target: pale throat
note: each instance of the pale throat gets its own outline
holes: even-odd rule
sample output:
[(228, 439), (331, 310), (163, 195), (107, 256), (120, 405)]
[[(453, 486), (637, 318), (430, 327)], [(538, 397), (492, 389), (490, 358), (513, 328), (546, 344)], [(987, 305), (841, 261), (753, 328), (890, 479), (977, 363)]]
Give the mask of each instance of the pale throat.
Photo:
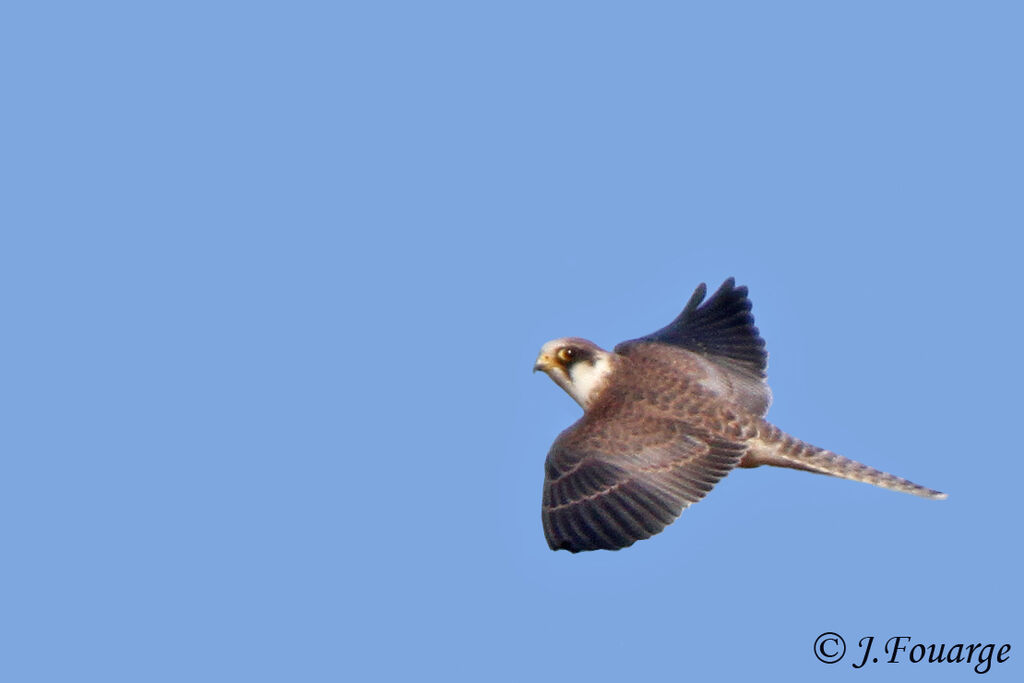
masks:
[(585, 409), (597, 396), (607, 383), (609, 376), (612, 371), (612, 365), (610, 354), (598, 354), (592, 363), (585, 361), (574, 363), (569, 369), (569, 382), (563, 387), (578, 404)]

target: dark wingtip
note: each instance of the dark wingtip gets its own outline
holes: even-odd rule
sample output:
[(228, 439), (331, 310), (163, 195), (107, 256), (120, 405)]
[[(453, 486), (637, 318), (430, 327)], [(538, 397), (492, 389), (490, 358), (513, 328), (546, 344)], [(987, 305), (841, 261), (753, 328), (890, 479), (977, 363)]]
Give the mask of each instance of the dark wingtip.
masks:
[(557, 551), (564, 550), (574, 554), (580, 552), (580, 549), (575, 547), (569, 539), (556, 539), (549, 537), (547, 539), (550, 550), (557, 552)]
[(743, 297), (748, 294), (748, 289), (745, 285), (737, 287), (735, 277), (730, 276), (725, 280), (712, 297), (712, 299), (719, 296), (735, 293)]
[(620, 346), (638, 342), (660, 342), (727, 359), (745, 369), (756, 379), (763, 379), (767, 361), (764, 342), (754, 322), (747, 286), (736, 286), (735, 277), (728, 277), (711, 297), (705, 300), (707, 289), (705, 282), (699, 285), (684, 309), (671, 324), (656, 332)]
[(697, 309), (700, 304), (704, 301), (707, 293), (707, 284), (702, 282), (697, 286), (679, 317), (686, 315)]

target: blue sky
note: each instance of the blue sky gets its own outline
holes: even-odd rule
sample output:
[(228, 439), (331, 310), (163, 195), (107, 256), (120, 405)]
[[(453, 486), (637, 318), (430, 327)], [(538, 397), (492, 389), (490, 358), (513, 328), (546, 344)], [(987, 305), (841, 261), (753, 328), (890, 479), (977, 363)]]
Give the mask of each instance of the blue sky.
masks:
[[(624, 4), (334, 3), (60, 4), (5, 9), (0, 50), (5, 65), (0, 270), (5, 333), (0, 538), (3, 544), (0, 677), (8, 681), (695, 680), (784, 676), (788, 680), (963, 680), (975, 675), (967, 664), (850, 664), (860, 637), (910, 636), (912, 643), (1009, 642), (1014, 649), (985, 679), (1019, 679), (1023, 649), (1020, 535), (1020, 268), (1022, 209), (1021, 9), (1011, 3), (808, 3)], [(544, 543), (539, 511), (543, 459), (553, 438), (580, 415), (571, 399), (530, 367), (543, 341), (571, 334), (608, 346), (664, 326), (702, 280), (714, 287), (730, 275), (750, 287), (757, 322), (768, 344), (773, 422), (809, 441), (950, 494), (940, 503), (794, 471), (738, 470), (661, 535), (619, 553), (553, 554)], [(843, 634), (851, 654), (836, 666), (816, 661), (812, 643), (825, 630)]]

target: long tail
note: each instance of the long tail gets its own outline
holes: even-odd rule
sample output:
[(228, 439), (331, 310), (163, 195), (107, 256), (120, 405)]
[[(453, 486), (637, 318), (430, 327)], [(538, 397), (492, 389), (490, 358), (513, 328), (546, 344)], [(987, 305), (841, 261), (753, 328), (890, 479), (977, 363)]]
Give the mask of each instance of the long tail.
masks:
[(804, 470), (872, 484), (876, 486), (932, 499), (946, 499), (946, 494), (914, 483), (908, 480), (881, 471), (824, 449), (813, 446), (792, 437), (773, 425), (765, 421), (740, 464), (741, 468), (768, 465)]

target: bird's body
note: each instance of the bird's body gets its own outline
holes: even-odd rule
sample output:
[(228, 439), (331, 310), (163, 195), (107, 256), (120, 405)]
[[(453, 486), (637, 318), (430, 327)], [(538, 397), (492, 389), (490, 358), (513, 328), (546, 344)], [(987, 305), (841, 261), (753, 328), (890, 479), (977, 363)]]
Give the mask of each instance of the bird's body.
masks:
[(701, 307), (707, 289), (701, 284), (680, 316), (668, 326), (646, 337), (622, 343), (610, 353), (581, 338), (563, 338), (544, 344), (536, 364), (584, 408), (583, 417), (557, 437), (546, 460), (542, 515), (545, 532), (550, 548), (571, 550), (618, 549), (660, 532), (689, 505), (698, 501), (733, 468), (772, 465), (832, 475), (936, 499), (945, 495), (792, 438), (764, 419), (772, 398), (764, 374), (767, 355), (753, 319), (746, 289), (729, 280)]

